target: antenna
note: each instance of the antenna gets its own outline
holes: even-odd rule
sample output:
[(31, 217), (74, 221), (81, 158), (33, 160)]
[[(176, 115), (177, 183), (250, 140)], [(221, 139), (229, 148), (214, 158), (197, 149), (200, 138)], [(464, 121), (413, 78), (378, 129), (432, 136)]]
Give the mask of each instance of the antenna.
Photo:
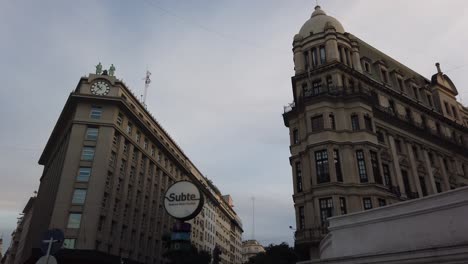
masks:
[(252, 199), (252, 210), (253, 214), (252, 221), (252, 240), (255, 240), (255, 198), (254, 196), (250, 199)]
[(142, 80), (145, 80), (145, 86), (143, 98), (143, 103), (146, 107), (146, 102), (147, 92), (149, 85), (151, 82), (150, 75), (151, 77), (151, 71), (150, 73), (147, 69), (146, 71), (146, 75), (144, 79)]

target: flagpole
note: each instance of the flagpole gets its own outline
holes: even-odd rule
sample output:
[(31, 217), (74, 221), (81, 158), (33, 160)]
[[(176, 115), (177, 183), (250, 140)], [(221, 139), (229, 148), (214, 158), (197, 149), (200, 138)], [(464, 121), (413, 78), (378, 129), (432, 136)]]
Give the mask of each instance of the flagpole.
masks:
[(150, 78), (151, 72), (150, 73), (147, 69), (146, 74), (146, 76), (144, 80), (145, 80), (145, 86), (143, 99), (143, 103), (146, 107), (146, 102), (147, 92), (149, 85), (151, 82)]

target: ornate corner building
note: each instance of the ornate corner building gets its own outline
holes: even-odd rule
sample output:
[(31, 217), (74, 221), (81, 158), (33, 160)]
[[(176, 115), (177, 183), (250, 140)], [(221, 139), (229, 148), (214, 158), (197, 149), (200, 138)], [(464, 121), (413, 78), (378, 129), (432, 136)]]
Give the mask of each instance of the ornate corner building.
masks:
[(311, 256), (317, 256), (317, 246), (327, 233), (327, 217), (356, 212), (433, 194), (468, 185), (468, 109), (456, 100), (458, 91), (448, 76), (443, 73), (437, 63), (437, 72), (429, 80), (344, 30), (339, 21), (329, 16), (318, 6), (294, 38), (293, 45), (295, 74), (292, 78), (292, 89), (294, 101), (284, 109), (284, 122), (290, 132), (290, 163), (292, 168), (297, 231), (295, 235), (296, 246), (303, 249)]

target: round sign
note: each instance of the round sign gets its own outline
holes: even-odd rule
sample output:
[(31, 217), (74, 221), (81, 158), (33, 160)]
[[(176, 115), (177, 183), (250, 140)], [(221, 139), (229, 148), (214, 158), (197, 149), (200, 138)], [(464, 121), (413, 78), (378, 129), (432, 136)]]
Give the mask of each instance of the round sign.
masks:
[(164, 203), (165, 209), (168, 214), (177, 219), (182, 221), (191, 219), (197, 216), (201, 210), (203, 206), (204, 199), (202, 194), (196, 185), (188, 181), (179, 181), (170, 186), (167, 190), (165, 194)]
[(57, 264), (57, 261), (54, 256), (48, 255), (50, 256), (43, 256), (35, 263), (38, 264)]

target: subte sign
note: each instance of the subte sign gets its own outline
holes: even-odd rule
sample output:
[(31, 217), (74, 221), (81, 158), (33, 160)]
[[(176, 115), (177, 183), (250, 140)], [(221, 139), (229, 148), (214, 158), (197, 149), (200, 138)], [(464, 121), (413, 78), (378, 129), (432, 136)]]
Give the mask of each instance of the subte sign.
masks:
[(203, 196), (197, 186), (192, 183), (188, 181), (180, 181), (175, 183), (169, 187), (165, 194), (164, 204), (166, 212), (173, 217), (177, 219), (182, 221), (189, 220), (197, 216), (201, 210), (203, 206), (204, 201)]

